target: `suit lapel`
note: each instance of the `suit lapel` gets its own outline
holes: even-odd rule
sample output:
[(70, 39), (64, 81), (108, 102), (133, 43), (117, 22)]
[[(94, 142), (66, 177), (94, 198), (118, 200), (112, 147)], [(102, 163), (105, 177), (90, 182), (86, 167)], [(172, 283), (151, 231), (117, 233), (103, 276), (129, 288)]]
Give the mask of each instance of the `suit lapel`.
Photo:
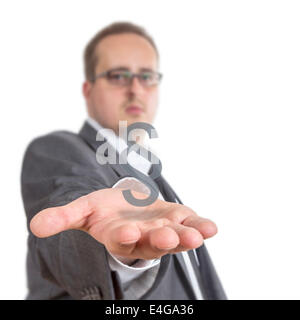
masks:
[[(145, 175), (128, 164), (120, 164), (118, 160), (119, 160), (119, 155), (117, 152), (117, 159), (116, 164), (110, 164), (110, 166), (119, 178), (120, 179), (127, 177), (134, 177), (136, 178), (148, 186), (150, 188), (159, 191), (157, 186), (152, 179)], [(97, 152), (97, 149), (104, 143), (108, 142), (106, 138), (101, 135), (101, 132), (98, 133), (103, 139), (96, 141), (97, 131), (86, 121), (85, 121), (82, 127), (79, 132), (79, 136), (87, 143), (94, 152)], [(115, 180), (111, 186), (112, 187), (115, 182)]]

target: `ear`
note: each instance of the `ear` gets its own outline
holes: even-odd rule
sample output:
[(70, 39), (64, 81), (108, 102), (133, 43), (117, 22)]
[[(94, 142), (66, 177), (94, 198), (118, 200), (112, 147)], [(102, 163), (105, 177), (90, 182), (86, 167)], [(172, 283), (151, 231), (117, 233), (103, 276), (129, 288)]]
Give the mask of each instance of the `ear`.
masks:
[(88, 101), (90, 97), (90, 93), (91, 91), (92, 85), (89, 81), (85, 81), (82, 86), (82, 91), (84, 98), (85, 96), (86, 101)]

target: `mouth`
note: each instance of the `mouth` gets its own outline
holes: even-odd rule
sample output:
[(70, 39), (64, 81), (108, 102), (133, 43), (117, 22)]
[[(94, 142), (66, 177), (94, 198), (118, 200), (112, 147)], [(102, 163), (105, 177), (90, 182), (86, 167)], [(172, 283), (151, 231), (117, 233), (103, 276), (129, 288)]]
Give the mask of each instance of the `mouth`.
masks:
[(136, 105), (129, 105), (126, 109), (125, 111), (127, 111), (125, 112), (131, 115), (139, 115), (143, 113), (144, 112), (142, 108), (140, 106)]

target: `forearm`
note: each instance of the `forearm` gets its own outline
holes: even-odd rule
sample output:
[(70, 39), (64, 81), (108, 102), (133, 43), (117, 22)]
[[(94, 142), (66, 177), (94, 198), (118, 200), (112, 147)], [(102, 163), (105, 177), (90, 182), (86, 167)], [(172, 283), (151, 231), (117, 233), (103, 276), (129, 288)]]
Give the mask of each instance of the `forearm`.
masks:
[[(57, 137), (48, 137), (34, 140), (29, 146), (26, 151), (23, 162), (21, 179), (22, 195), (26, 215), (29, 234), (28, 248), (31, 252), (37, 273), (65, 290), (75, 299), (82, 299), (81, 291), (91, 286), (99, 286), (104, 299), (113, 299), (113, 292), (109, 291), (111, 287), (111, 274), (107, 259), (107, 253), (104, 246), (84, 231), (77, 230), (67, 230), (47, 238), (38, 238), (32, 234), (29, 225), (33, 217), (40, 211), (47, 208), (65, 205), (78, 198), (100, 189), (107, 188), (103, 183), (101, 177), (96, 176), (93, 164), (88, 162), (91, 157), (86, 159), (87, 164), (83, 166), (80, 162), (70, 158), (71, 148), (77, 149), (77, 145), (73, 146)], [(75, 149), (73, 154), (78, 153)], [(90, 169), (86, 170), (87, 165)]]

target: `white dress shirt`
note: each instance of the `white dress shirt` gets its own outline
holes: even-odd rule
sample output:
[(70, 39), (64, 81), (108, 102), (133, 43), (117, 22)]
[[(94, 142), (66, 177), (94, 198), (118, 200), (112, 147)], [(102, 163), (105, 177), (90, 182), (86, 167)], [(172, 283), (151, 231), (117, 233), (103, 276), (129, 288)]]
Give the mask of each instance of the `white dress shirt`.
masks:
[[(109, 258), (108, 260), (111, 270), (117, 271), (120, 277), (122, 284), (127, 284), (134, 279), (140, 276), (144, 272), (149, 269), (152, 268), (160, 263), (160, 259), (146, 260), (139, 259), (134, 264), (130, 265), (126, 264), (126, 259), (116, 258), (118, 257), (109, 252)], [(93, 119), (89, 117), (87, 120), (90, 125), (98, 132), (100, 130), (102, 136), (106, 138), (108, 143), (120, 153), (128, 147), (125, 140), (115, 134), (113, 130), (104, 128), (97, 122)], [(134, 151), (129, 153), (127, 161), (133, 167), (144, 174), (148, 175), (152, 163)], [(133, 190), (149, 194), (150, 190), (144, 184), (134, 177), (125, 177), (117, 182), (113, 187), (125, 188), (129, 188)], [(202, 300), (203, 298), (190, 260), (187, 252), (182, 252), (183, 257), (188, 271), (188, 275), (191, 281), (197, 300)], [(164, 200), (160, 192), (159, 193), (159, 199)]]

